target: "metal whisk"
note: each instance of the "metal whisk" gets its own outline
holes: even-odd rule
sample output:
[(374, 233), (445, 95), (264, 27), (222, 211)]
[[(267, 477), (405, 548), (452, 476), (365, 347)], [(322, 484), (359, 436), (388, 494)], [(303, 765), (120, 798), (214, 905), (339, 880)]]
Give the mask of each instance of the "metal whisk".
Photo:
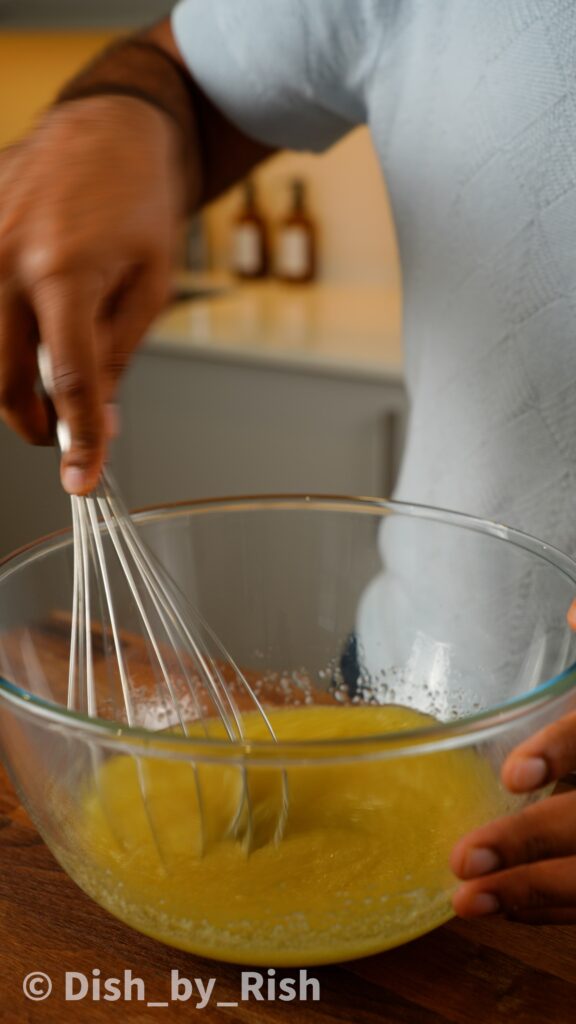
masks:
[[(276, 742), (276, 733), (254, 688), (200, 613), (191, 607), (169, 575), (144, 542), (120, 498), (108, 470), (104, 470), (96, 490), (87, 497), (71, 496), (74, 559), (71, 633), (67, 704), (69, 709), (125, 721), (130, 726), (149, 726), (152, 709), (155, 728), (166, 728), (184, 735), (224, 738), (234, 742), (247, 739), (242, 713), (257, 712), (264, 735)], [(247, 766), (240, 762), (241, 783), (237, 807), (228, 828), (228, 835), (242, 841), (248, 852), (265, 842), (278, 842), (283, 835), (288, 807), (288, 785), (285, 771), (276, 772), (277, 802), (267, 828), (255, 828), (255, 810)], [(205, 851), (211, 829), (205, 818), (201, 773), (191, 760), (200, 818), (200, 851)], [(148, 809), (146, 776), (140, 760), (136, 757), (139, 787), (155, 844), (161, 850)], [(51, 369), (44, 349), (39, 354), (40, 375), (47, 394), (51, 391)], [(126, 620), (126, 607), (130, 609), (133, 626), (121, 629), (117, 610), (120, 602)], [(58, 438), (62, 451), (70, 444), (66, 424), (58, 423)], [(109, 686), (101, 686), (103, 674)], [(97, 679), (96, 662), (100, 662)]]

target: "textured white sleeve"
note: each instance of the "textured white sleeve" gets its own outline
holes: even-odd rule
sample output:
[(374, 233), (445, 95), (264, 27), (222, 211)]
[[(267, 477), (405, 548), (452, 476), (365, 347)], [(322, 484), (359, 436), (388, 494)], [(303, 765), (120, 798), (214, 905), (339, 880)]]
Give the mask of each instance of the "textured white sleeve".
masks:
[(193, 76), (214, 104), (236, 125), (249, 136), (275, 147), (321, 151), (330, 146), (356, 125), (365, 122), (364, 82), (371, 60), (377, 4), (374, 0), (181, 0), (172, 13), (172, 26), (177, 45)]

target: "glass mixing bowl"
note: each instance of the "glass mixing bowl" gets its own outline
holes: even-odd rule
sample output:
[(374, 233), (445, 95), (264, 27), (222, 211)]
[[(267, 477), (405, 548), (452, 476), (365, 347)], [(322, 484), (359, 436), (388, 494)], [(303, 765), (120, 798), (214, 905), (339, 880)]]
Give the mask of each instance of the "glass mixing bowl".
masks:
[(70, 533), (45, 538), (5, 560), (0, 572), (0, 739), (4, 760), (26, 808), (55, 856), (81, 888), (124, 922), (169, 944), (214, 958), (261, 965), (311, 965), (365, 955), (405, 942), (447, 920), (455, 881), (448, 868), (449, 851), (459, 836), (491, 818), (524, 805), (498, 783), (501, 764), (515, 745), (573, 707), (576, 682), (576, 639), (565, 617), (576, 592), (576, 563), (548, 545), (503, 526), (450, 512), (383, 501), (329, 497), (259, 497), (202, 501), (146, 511), (134, 517), (142, 537), (246, 673), (277, 734), (272, 740), (257, 710), (245, 713), (245, 739), (231, 741), (212, 719), (201, 729), (194, 700), (180, 701), (187, 735), (149, 670), (152, 654), (144, 641), (137, 607), (121, 572), (111, 579), (127, 668), (137, 700), (136, 724), (128, 727), (105, 626), (93, 606), (91, 634), (97, 719), (66, 707), (73, 561)]

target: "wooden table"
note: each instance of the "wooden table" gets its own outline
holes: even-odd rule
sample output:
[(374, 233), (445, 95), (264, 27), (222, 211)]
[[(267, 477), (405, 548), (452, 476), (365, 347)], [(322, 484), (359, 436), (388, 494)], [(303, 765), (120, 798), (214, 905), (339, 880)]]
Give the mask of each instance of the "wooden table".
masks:
[[(406, 1024), (572, 1024), (576, 1021), (576, 928), (558, 927), (533, 928), (496, 919), (477, 923), (455, 921), (408, 945), (371, 958), (340, 965), (307, 970), (308, 976), (319, 979), (320, 1001), (267, 1002), (245, 1001), (234, 1007), (217, 1007), (217, 1001), (236, 1002), (240, 997), (242, 968), (205, 960), (172, 949), (137, 934), (107, 914), (84, 895), (56, 863), (21, 808), (5, 776), (0, 773), (0, 1022), (10, 1024), (120, 1021), (124, 1024), (164, 1021), (200, 1020), (209, 1024), (227, 1022), (313, 1024), (333, 1022)], [(65, 1001), (64, 972), (80, 972), (92, 983), (95, 968), (102, 979), (123, 976), (125, 969), (144, 981), (145, 1000), (119, 1001), (92, 1000)], [(204, 1010), (196, 1009), (197, 997), (163, 1007), (150, 1007), (146, 1004), (169, 999), (171, 970), (186, 978), (217, 979), (212, 999)], [(23, 996), (23, 978), (41, 970), (53, 979), (53, 992), (46, 1000), (34, 1002)], [(297, 975), (297, 971), (276, 971), (276, 979)]]

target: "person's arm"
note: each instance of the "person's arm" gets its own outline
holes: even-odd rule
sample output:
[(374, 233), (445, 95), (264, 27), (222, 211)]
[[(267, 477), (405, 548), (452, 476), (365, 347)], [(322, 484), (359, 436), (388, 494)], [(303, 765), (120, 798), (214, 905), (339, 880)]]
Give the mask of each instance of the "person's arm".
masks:
[(273, 148), (247, 136), (226, 118), (196, 83), (189, 71), (176, 44), (170, 19), (165, 19), (148, 29), (111, 45), (62, 89), (58, 98), (59, 103), (106, 93), (110, 95), (128, 95), (145, 101), (168, 115), (178, 131), (186, 181), (184, 203), (192, 208), (212, 200), (247, 174), (254, 166), (273, 152)]
[(73, 445), (62, 457), (62, 482), (70, 493), (87, 493), (95, 485), (104, 459), (107, 436), (106, 406), (113, 401), (118, 380), (150, 322), (160, 312), (168, 297), (178, 229), (184, 215), (240, 179), (273, 149), (249, 138), (222, 115), (196, 85), (180, 57), (168, 19), (147, 31), (113, 45), (68, 84), (27, 138), (0, 154), (0, 412), (7, 424), (33, 443), (51, 443), (53, 432), (50, 411), (37, 391), (37, 345), (42, 340), (52, 360), (54, 410), (69, 426)]

